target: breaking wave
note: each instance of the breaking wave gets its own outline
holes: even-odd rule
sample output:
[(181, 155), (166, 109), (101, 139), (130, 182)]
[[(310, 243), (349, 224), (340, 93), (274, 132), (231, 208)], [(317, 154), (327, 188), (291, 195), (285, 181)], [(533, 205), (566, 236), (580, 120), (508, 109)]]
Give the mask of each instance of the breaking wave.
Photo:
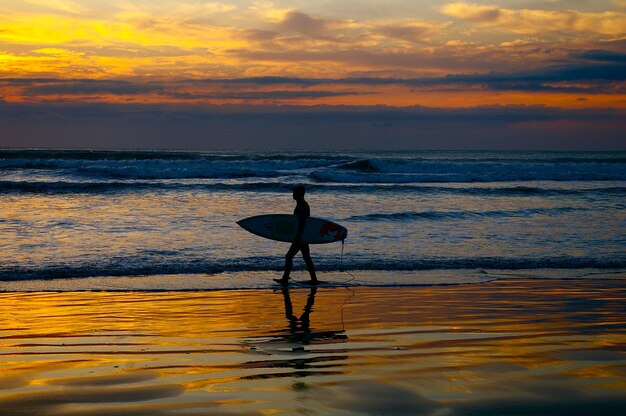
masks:
[(417, 220), (447, 220), (462, 219), (485, 218), (500, 218), (523, 217), (530, 217), (538, 215), (551, 216), (574, 212), (588, 211), (588, 208), (565, 207), (556, 207), (554, 208), (535, 208), (516, 210), (471, 211), (435, 211), (413, 212), (381, 213), (353, 216), (346, 218), (345, 221), (362, 221), (366, 222), (373, 221), (394, 221)]
[[(0, 180), (0, 194), (24, 193), (39, 194), (52, 194), (118, 192), (137, 192), (159, 190), (183, 191), (188, 190), (253, 192), (282, 192), (289, 191), (293, 186), (293, 182), (282, 181), (278, 178), (270, 182), (249, 181), (229, 183), (220, 181), (211, 183), (162, 180), (129, 180), (85, 181), (52, 181)], [(369, 192), (386, 193), (407, 192), (426, 195), (441, 194), (453, 194), (483, 196), (520, 196), (599, 195), (626, 195), (626, 187), (618, 186), (573, 189), (529, 186), (466, 187), (413, 185), (409, 184), (329, 184), (312, 183), (307, 185), (307, 190), (321, 192), (356, 193)]]
[[(212, 261), (197, 259), (185, 262), (174, 259), (158, 261), (138, 261), (132, 258), (120, 258), (113, 260), (102, 260), (97, 264), (83, 263), (74, 265), (70, 263), (52, 264), (40, 267), (31, 267), (3, 265), (0, 269), (0, 281), (66, 278), (79, 278), (103, 276), (129, 276), (193, 274), (215, 274), (227, 272), (266, 271), (281, 271), (283, 267), (283, 259), (279, 257), (255, 257)], [(471, 258), (431, 258), (412, 260), (378, 259), (340, 259), (328, 256), (317, 256), (316, 261), (316, 269), (323, 272), (344, 271), (389, 271), (450, 270), (485, 269), (510, 270), (535, 269), (626, 269), (626, 257), (618, 258), (556, 257), (530, 258), (483, 257)]]
[(609, 153), (599, 153), (595, 158), (589, 155), (566, 156), (557, 154), (550, 157), (503, 157), (508, 154), (494, 152), (492, 156), (473, 159), (448, 157), (440, 153), (435, 153), (428, 158), (429, 153), (390, 153), (375, 157), (360, 157), (359, 153), (347, 154), (313, 153), (301, 154), (205, 153), (198, 152), (100, 151), (54, 151), (32, 150), (13, 151), (1, 150), (0, 155), (0, 172), (27, 173), (34, 170), (69, 176), (76, 179), (126, 179), (146, 180), (179, 179), (286, 178), (297, 175), (317, 183), (348, 183), (397, 184), (454, 182), (459, 183), (473, 183), (536, 181), (616, 181), (626, 180), (626, 157)]

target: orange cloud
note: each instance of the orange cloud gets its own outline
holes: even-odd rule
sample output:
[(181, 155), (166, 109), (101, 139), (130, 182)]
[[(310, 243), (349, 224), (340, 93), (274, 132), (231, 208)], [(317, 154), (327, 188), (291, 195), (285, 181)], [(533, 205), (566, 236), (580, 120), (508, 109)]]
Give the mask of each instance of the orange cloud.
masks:
[(555, 32), (562, 32), (619, 36), (626, 34), (626, 13), (609, 11), (596, 13), (588, 12), (581, 12), (574, 10), (565, 10), (509, 9), (493, 5), (482, 5), (470, 3), (458, 2), (445, 5), (440, 10), (447, 15), (501, 30), (516, 33), (534, 35)]
[[(318, 14), (266, 2), (244, 6), (238, 1), (197, 2), (172, 0), (161, 2), (113, 0), (105, 6), (77, 0), (22, 0), (18, 6), (0, 5), (0, 78), (50, 78), (55, 80), (128, 81), (135, 84), (158, 83), (167, 87), (129, 89), (119, 84), (77, 85), (37, 86), (0, 85), (2, 97), (7, 101), (67, 100), (109, 102), (242, 103), (376, 105), (410, 106), (415, 105), (458, 106), (488, 104), (545, 104), (568, 107), (601, 105), (601, 97), (608, 106), (623, 107), (624, 79), (616, 75), (623, 58), (623, 41), (615, 40), (626, 33), (626, 14), (619, 10), (595, 13), (566, 10), (552, 11), (508, 8), (462, 2), (450, 3), (439, 9), (449, 16), (476, 24), (480, 37), (463, 32), (468, 27), (446, 20), (428, 20), (415, 16), (352, 19), (344, 15)], [(349, 80), (328, 85), (241, 85), (205, 86), (186, 84), (189, 80), (256, 78), (264, 76), (312, 79)], [(560, 70), (580, 62), (591, 67), (597, 78), (560, 77), (558, 71), (551, 73), (549, 79), (530, 80), (514, 76), (507, 82), (489, 78), (489, 74), (514, 74), (524, 71)], [(445, 81), (388, 84), (371, 82), (353, 83), (355, 79), (441, 79)], [(484, 79), (456, 83), (445, 80), (469, 74), (486, 74)], [(556, 33), (571, 33), (566, 41), (545, 40)], [(515, 34), (497, 40), (492, 30)]]

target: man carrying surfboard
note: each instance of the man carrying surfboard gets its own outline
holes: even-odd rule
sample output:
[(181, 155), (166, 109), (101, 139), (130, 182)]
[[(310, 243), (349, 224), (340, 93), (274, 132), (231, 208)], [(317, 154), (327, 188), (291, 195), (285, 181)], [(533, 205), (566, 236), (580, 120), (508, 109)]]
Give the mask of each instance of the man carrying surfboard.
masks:
[(246, 230), (256, 235), (273, 240), (292, 243), (286, 255), (284, 273), (281, 279), (273, 279), (277, 282), (284, 285), (288, 283), (294, 256), (300, 251), (306, 264), (311, 280), (305, 283), (312, 284), (320, 283), (317, 278), (314, 265), (310, 255), (309, 244), (322, 244), (343, 241), (347, 238), (348, 231), (345, 227), (325, 219), (310, 217), (310, 207), (304, 198), (305, 190), (303, 186), (293, 187), (293, 199), (297, 202), (293, 215), (281, 214), (273, 214), (257, 215), (240, 220), (236, 223)]
[(306, 189), (302, 186), (297, 186), (293, 188), (293, 198), (296, 202), (296, 206), (293, 213), (299, 218), (295, 241), (291, 245), (286, 255), (284, 273), (281, 279), (273, 279), (280, 284), (287, 284), (293, 264), (293, 258), (300, 250), (311, 278), (309, 283), (314, 284), (318, 283), (313, 262), (311, 258), (309, 244), (300, 242), (305, 226), (305, 219), (310, 216), (310, 209), (309, 205), (304, 198)]

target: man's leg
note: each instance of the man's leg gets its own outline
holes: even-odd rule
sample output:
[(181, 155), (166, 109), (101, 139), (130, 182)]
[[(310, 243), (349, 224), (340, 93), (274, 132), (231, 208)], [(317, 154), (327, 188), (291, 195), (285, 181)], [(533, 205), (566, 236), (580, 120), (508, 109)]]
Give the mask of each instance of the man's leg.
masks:
[(289, 279), (290, 274), (293, 264), (293, 259), (294, 257), (300, 249), (299, 245), (295, 243), (292, 243), (285, 257), (285, 264), (284, 271), (282, 279), (273, 279), (276, 281), (282, 283), (286, 283)]
[(308, 244), (302, 244), (300, 248), (304, 260), (306, 264), (307, 269), (310, 275), (312, 283), (313, 282), (317, 282), (318, 280), (316, 276), (315, 268), (312, 260), (310, 254), (310, 249)]

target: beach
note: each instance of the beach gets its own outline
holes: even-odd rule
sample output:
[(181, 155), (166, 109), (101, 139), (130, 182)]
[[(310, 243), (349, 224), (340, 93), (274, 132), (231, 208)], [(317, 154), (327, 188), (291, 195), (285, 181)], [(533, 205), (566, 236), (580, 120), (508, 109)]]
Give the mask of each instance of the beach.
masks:
[(626, 291), (623, 278), (557, 280), (512, 279), (470, 284), (412, 287), (293, 287), (258, 290), (164, 291), (0, 292), (0, 367), (0, 415), (239, 415), (246, 414), (419, 415), (492, 415), (623, 414), (626, 410)]
[[(325, 152), (46, 150), (0, 150), (0, 416), (147, 415), (498, 415), (621, 415), (626, 413), (626, 289), (626, 152), (373, 151)], [(309, 278), (300, 255), (295, 256), (291, 285), (286, 290), (272, 280), (281, 277), (289, 244), (259, 237), (236, 225), (241, 219), (262, 214), (291, 214), (295, 207), (292, 188), (304, 185), (312, 216), (335, 222), (349, 230), (344, 242), (311, 245), (311, 255), (322, 284), (313, 288), (300, 283)]]
[(626, 416), (626, 0), (413, 1), (167, 0), (152, 1), (14, 0), (0, 4), (0, 416)]

